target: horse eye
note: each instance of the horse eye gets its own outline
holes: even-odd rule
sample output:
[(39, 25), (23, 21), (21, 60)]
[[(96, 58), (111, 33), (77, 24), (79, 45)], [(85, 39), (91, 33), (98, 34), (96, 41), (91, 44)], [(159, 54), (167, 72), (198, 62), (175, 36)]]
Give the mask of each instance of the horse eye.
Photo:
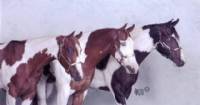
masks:
[(73, 49), (71, 48), (67, 48), (67, 53), (71, 55), (73, 53)]

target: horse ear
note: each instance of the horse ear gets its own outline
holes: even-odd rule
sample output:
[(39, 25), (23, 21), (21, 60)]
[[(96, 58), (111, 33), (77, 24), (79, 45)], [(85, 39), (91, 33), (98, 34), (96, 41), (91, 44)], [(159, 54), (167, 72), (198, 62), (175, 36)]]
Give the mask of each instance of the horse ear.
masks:
[(167, 22), (167, 24), (171, 24), (172, 23), (174, 19), (171, 19), (171, 20)]
[(150, 28), (152, 25), (146, 25), (141, 28), (144, 30)]
[(129, 31), (128, 32), (134, 31), (132, 30), (135, 28), (135, 24), (134, 24), (125, 30)]
[(74, 37), (78, 38), (76, 39), (80, 39), (83, 33), (82, 31)]
[(74, 36), (75, 31), (73, 31), (73, 32), (69, 34), (70, 37)]
[(127, 25), (127, 23), (125, 23), (124, 26), (123, 26), (119, 29), (124, 30), (125, 30), (125, 29)]
[(170, 24), (172, 25), (173, 26), (174, 26), (179, 22), (179, 18)]

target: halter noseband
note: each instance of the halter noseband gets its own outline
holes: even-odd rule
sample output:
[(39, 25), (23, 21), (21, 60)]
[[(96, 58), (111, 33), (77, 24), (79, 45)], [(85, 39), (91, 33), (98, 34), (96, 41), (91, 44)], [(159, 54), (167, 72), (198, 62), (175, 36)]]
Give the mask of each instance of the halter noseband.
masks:
[[(183, 48), (179, 47), (172, 49), (163, 41), (160, 41), (160, 40), (156, 43), (156, 47), (158, 44), (162, 44), (160, 45), (163, 46), (163, 47), (168, 49), (170, 54), (170, 56), (172, 52), (170, 51), (175, 51), (175, 52)], [(171, 40), (170, 39), (172, 36), (167, 39), (167, 40)], [(175, 39), (177, 42), (176, 38)]]

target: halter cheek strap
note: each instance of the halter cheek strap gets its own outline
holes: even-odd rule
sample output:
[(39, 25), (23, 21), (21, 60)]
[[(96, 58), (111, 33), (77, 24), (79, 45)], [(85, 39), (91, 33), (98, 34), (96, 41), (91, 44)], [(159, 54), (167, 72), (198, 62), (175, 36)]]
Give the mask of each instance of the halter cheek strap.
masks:
[[(168, 49), (169, 49), (170, 53), (172, 52), (170, 51), (177, 51), (183, 48), (179, 47), (172, 49), (164, 42), (162, 42), (159, 40), (160, 41), (156, 43), (156, 47), (159, 43), (160, 44), (164, 47)], [(166, 39), (169, 40), (171, 38)]]

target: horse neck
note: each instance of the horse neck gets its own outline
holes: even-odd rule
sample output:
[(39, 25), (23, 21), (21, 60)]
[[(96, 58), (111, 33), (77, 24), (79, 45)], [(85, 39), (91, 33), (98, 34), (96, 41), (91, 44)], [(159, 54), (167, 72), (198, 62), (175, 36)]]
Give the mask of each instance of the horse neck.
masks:
[(149, 55), (151, 51), (153, 51), (154, 48), (155, 50), (155, 46), (153, 42), (153, 38), (151, 37), (150, 36), (149, 32), (150, 30), (148, 29), (144, 30), (141, 28), (137, 28), (132, 32), (134, 33), (131, 33), (133, 39), (135, 43), (134, 42), (135, 46), (134, 44), (134, 50), (136, 57), (136, 61), (137, 59), (138, 64), (141, 64), (144, 59)]
[[(95, 67), (100, 61), (101, 60), (109, 54), (114, 54), (113, 48), (114, 48), (113, 44), (110, 40), (109, 42), (105, 40), (104, 41), (102, 37), (104, 36), (99, 36), (101, 37), (97, 37), (92, 40), (89, 38), (88, 37), (88, 42), (86, 44), (85, 51), (87, 56), (86, 58), (86, 62), (88, 63), (92, 62), (93, 63), (89, 65), (91, 66), (94, 66)], [(101, 39), (103, 41), (98, 41)], [(114, 40), (112, 39), (111, 39), (112, 41)]]

